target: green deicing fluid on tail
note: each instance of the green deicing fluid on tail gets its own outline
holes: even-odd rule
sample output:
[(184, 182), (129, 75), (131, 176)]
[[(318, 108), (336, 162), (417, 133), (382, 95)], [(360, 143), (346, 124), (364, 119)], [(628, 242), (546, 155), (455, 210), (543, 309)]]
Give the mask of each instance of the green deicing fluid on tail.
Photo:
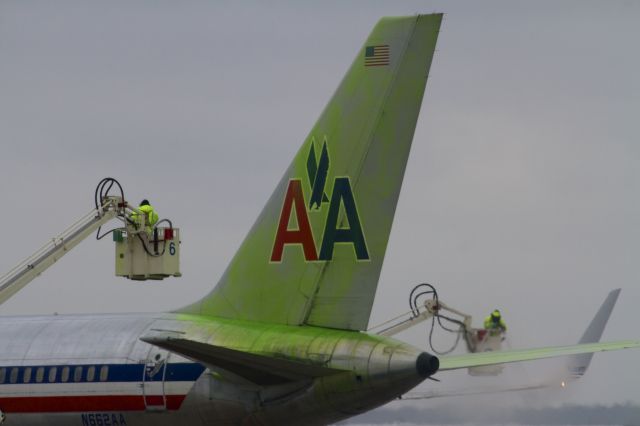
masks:
[(442, 17), (438, 14), (409, 17), (384, 18), (375, 27), (332, 98), (300, 149), (216, 287), (209, 295), (179, 312), (270, 323), (294, 325), (306, 324), (348, 330), (364, 330), (367, 326), (420, 107)]

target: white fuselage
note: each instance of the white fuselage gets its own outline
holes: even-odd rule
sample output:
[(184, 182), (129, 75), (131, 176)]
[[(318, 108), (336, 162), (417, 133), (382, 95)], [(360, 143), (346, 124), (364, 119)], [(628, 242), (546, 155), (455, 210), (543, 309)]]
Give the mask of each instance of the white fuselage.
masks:
[(204, 377), (204, 366), (140, 341), (139, 337), (159, 324), (176, 328), (179, 324), (171, 314), (142, 315), (91, 315), (16, 317), (4, 317), (0, 323), (0, 408), (7, 416), (7, 424), (59, 424), (108, 425), (139, 424), (140, 413), (166, 413), (154, 417), (153, 423), (157, 424), (174, 413), (194, 413), (193, 418), (185, 419), (190, 424), (201, 424), (193, 410), (180, 410), (188, 395), (195, 403), (197, 393), (189, 394), (197, 381)]
[[(364, 339), (358, 332), (345, 332), (336, 337), (312, 337), (306, 351), (331, 359), (348, 373), (269, 387), (257, 387), (228, 380), (201, 364), (141, 341), (140, 337), (155, 333), (173, 332), (204, 336), (214, 342), (225, 334), (224, 327), (217, 328), (187, 320), (173, 313), (154, 314), (21, 316), (3, 318), (0, 323), (0, 409), (6, 416), (6, 425), (76, 425), (91, 426), (189, 424), (194, 425), (305, 423), (324, 424), (346, 418), (384, 403), (402, 394), (425, 379), (416, 373), (415, 360), (419, 352), (399, 342)], [(274, 338), (291, 339), (292, 332), (276, 334)], [(318, 353), (317, 345), (326, 348), (326, 354)]]

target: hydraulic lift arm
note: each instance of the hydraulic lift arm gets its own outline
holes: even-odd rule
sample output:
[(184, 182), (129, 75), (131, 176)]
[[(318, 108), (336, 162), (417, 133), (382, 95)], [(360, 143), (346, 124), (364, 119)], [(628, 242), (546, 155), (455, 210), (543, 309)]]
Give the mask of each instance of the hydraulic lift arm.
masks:
[(102, 206), (92, 210), (59, 235), (52, 239), (29, 257), (20, 263), (0, 278), (0, 304), (2, 304), (57, 261), (82, 241), (103, 225), (117, 216), (126, 214), (126, 208), (121, 197), (111, 196), (103, 200)]
[[(480, 329), (472, 327), (472, 317), (468, 314), (453, 308), (440, 301), (436, 288), (427, 282), (414, 287), (409, 297), (411, 310), (370, 329), (367, 331), (384, 336), (392, 336), (427, 321), (432, 321), (428, 334), (428, 342), (432, 351), (439, 355), (446, 355), (455, 350), (460, 341), (464, 341), (467, 350), (472, 353), (490, 351), (494, 352), (501, 350), (501, 344), (504, 338), (504, 334), (495, 330)], [(454, 343), (448, 350), (440, 351), (435, 348), (432, 339), (436, 324), (442, 330), (457, 335)], [(493, 366), (470, 367), (468, 371), (470, 375), (497, 375), (503, 370), (501, 365)], [(418, 302), (424, 296), (431, 296), (422, 302)]]
[[(103, 178), (95, 190), (95, 207), (58, 236), (52, 239), (32, 255), (20, 263), (0, 278), (0, 305), (10, 298), (95, 231), (98, 240), (111, 233), (115, 244), (115, 256), (116, 276), (124, 277), (135, 281), (159, 280), (172, 276), (177, 277), (181, 276), (179, 265), (179, 252), (180, 244), (179, 229), (174, 227), (169, 219), (158, 220), (157, 214), (152, 218), (143, 211), (130, 207), (125, 200), (122, 186), (114, 178)], [(121, 220), (121, 226), (99, 236), (100, 227), (113, 219)], [(113, 187), (120, 191), (118, 196), (108, 194)], [(158, 226), (165, 223), (169, 226)]]
[[(424, 310), (417, 315), (412, 316), (396, 324), (384, 328), (376, 333), (377, 334), (385, 336), (393, 336), (407, 329), (422, 323), (437, 315), (442, 311), (447, 311), (453, 313), (462, 317), (466, 329), (471, 330), (472, 317), (467, 314), (450, 307), (442, 302), (433, 299), (429, 299), (424, 302)], [(406, 315), (411, 314), (408, 311)]]

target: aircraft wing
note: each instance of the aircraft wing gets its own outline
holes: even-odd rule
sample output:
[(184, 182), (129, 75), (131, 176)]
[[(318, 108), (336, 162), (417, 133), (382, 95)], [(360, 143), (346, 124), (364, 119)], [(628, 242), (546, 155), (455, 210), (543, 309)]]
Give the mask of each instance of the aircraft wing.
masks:
[(198, 362), (223, 370), (257, 385), (272, 385), (312, 379), (318, 377), (340, 373), (344, 371), (324, 366), (320, 363), (304, 363), (283, 358), (279, 358), (226, 348), (181, 337), (155, 335), (139, 338), (145, 342), (157, 346)]
[[(568, 365), (572, 373), (572, 366), (583, 356), (593, 355), (594, 352), (640, 347), (640, 341), (623, 341), (618, 342), (591, 344), (581, 344), (570, 346), (525, 350), (494, 352), (447, 357), (440, 357), (440, 371), (475, 366), (514, 362), (568, 355), (572, 355)], [(410, 392), (402, 396), (401, 400), (421, 400), (448, 397), (452, 397), (531, 390), (565, 386), (568, 380), (576, 379), (582, 376), (588, 367), (588, 362), (579, 376), (573, 375), (566, 378), (557, 378), (527, 384), (499, 386), (488, 386), (440, 391), (436, 389), (428, 392)], [(482, 358), (472, 355), (484, 355)], [(499, 362), (498, 359), (508, 359)], [(472, 359), (465, 360), (468, 357)], [(476, 360), (472, 358), (481, 358)]]
[(413, 400), (421, 400), (448, 397), (456, 397), (476, 395), (480, 395), (518, 391), (530, 390), (548, 388), (552, 386), (550, 383), (541, 383), (537, 384), (533, 384), (516, 386), (502, 387), (489, 386), (454, 390), (446, 390), (444, 391), (436, 390), (425, 392), (410, 392), (402, 396), (398, 401)]
[[(470, 355), (485, 355), (480, 359), (476, 360), (472, 359), (468, 360), (462, 359), (469, 355), (445, 357), (440, 358), (440, 371), (467, 368), (471, 362), (475, 366), (497, 364), (505, 362), (515, 362), (560, 356), (571, 355), (567, 367), (572, 375), (568, 377), (555, 378), (528, 384), (508, 384), (501, 386), (488, 386), (440, 391), (436, 389), (428, 392), (410, 392), (402, 396), (401, 400), (419, 400), (449, 397), (531, 390), (565, 386), (568, 380), (574, 380), (582, 376), (588, 367), (588, 363), (579, 371), (583, 372), (578, 376), (572, 373), (576, 364), (584, 360), (584, 356), (592, 356), (594, 352), (632, 348), (640, 346), (640, 341), (624, 341), (600, 344), (581, 344), (570, 346), (525, 350), (493, 352), (488, 352)], [(496, 361), (503, 358), (508, 358), (508, 361)], [(457, 366), (464, 363), (464, 366)]]
[(588, 354), (599, 352), (633, 348), (640, 347), (640, 340), (627, 340), (622, 341), (603, 343), (588, 343), (575, 345), (519, 350), (511, 350), (495, 352), (472, 353), (470, 354), (446, 356), (439, 357), (440, 363), (439, 371), (444, 371), (465, 368), (533, 360), (580, 354)]
[[(570, 376), (566, 379), (574, 379), (584, 375), (595, 352), (632, 348), (640, 346), (640, 341), (631, 340), (607, 343), (598, 343), (619, 296), (621, 289), (615, 289), (609, 293), (585, 331), (577, 345), (524, 350), (512, 350), (496, 352), (489, 352), (440, 357), (440, 371), (463, 368), (531, 360), (571, 355), (567, 363), (567, 369)], [(541, 383), (538, 387), (544, 387)]]
[[(566, 370), (566, 375), (559, 377), (555, 377), (533, 383), (515, 384), (505, 384), (501, 386), (485, 386), (452, 390), (440, 390), (436, 389), (425, 392), (410, 392), (402, 396), (402, 400), (417, 400), (494, 393), (510, 392), (566, 386), (568, 381), (578, 379), (586, 373), (593, 356), (593, 352), (575, 354), (567, 357)], [(598, 343), (613, 310), (621, 290), (616, 288), (608, 294), (577, 344)]]

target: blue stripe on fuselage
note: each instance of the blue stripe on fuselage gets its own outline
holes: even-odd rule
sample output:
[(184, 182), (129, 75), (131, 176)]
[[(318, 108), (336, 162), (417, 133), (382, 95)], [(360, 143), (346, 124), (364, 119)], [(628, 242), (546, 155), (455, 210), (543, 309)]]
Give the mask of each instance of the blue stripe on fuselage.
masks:
[[(65, 365), (40, 365), (18, 366), (0, 366), (0, 385), (8, 384), (61, 383), (141, 382), (145, 373), (144, 382), (159, 382), (163, 380), (162, 368), (158, 369), (157, 373), (152, 376), (147, 373), (153, 369), (144, 364), (69, 364)], [(164, 374), (164, 380), (168, 382), (173, 381), (196, 381), (206, 368), (199, 363), (169, 363)], [(106, 380), (100, 380), (101, 369), (105, 366), (109, 368)], [(91, 366), (95, 368), (93, 380), (88, 380), (88, 370)], [(44, 368), (44, 373), (39, 382), (37, 373), (39, 368)], [(63, 381), (63, 368), (68, 368), (67, 380)], [(50, 381), (50, 372), (55, 368), (56, 370), (54, 380)], [(76, 381), (75, 371), (79, 367), (83, 368)], [(30, 368), (30, 374), (26, 375), (26, 370)], [(25, 378), (30, 379), (25, 382)]]

